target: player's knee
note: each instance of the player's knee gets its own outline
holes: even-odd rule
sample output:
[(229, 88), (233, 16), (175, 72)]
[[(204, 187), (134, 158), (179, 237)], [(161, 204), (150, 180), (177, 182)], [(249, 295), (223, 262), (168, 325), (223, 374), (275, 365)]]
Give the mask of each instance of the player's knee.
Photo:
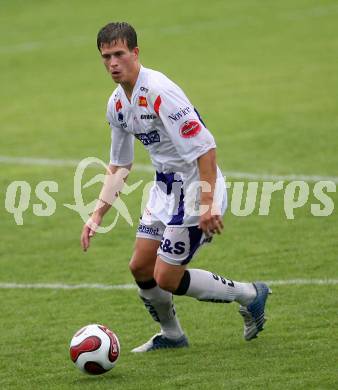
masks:
[(153, 279), (153, 269), (154, 268), (152, 264), (148, 264), (143, 262), (141, 262), (134, 258), (133, 257), (129, 263), (129, 268), (136, 281), (141, 280)]
[(137, 278), (138, 275), (142, 272), (142, 268), (139, 262), (138, 262), (133, 258), (132, 258), (129, 263), (129, 268), (134, 277)]
[(156, 281), (156, 282), (160, 288), (166, 291), (173, 292), (177, 289), (178, 282), (174, 279), (163, 273), (155, 273), (154, 277)]

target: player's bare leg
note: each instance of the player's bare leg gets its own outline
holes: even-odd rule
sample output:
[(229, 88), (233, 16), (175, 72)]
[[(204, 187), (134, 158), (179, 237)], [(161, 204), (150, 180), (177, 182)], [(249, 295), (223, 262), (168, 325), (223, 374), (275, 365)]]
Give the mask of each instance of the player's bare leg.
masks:
[(137, 238), (134, 251), (130, 265), (130, 269), (139, 287), (139, 295), (154, 320), (160, 323), (161, 329), (161, 333), (155, 336), (147, 343), (137, 348), (133, 349), (133, 352), (144, 352), (163, 348), (187, 346), (187, 340), (183, 332), (175, 312), (175, 308), (173, 302), (172, 293), (159, 287), (154, 278), (154, 271), (157, 255), (157, 251), (160, 241), (142, 238)]
[(153, 278), (154, 270), (155, 265), (157, 256), (157, 250), (159, 246), (160, 241), (143, 238), (136, 238), (133, 254), (129, 266), (130, 270), (134, 277), (137, 282), (146, 282)]

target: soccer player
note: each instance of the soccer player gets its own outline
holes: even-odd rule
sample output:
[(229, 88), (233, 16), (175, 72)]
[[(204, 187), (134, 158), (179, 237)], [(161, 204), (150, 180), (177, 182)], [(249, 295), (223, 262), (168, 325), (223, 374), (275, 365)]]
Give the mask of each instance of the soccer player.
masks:
[[(111, 128), (111, 144), (109, 174), (116, 176), (132, 167), (134, 151), (134, 138), (138, 139), (149, 152), (155, 172), (155, 181), (137, 230), (134, 250), (129, 266), (139, 290), (139, 294), (150, 314), (160, 325), (161, 331), (144, 344), (134, 349), (133, 352), (143, 352), (165, 348), (188, 347), (188, 340), (179, 322), (173, 302), (173, 295), (189, 296), (201, 301), (228, 303), (235, 301), (240, 305), (239, 311), (244, 320), (244, 338), (251, 341), (263, 328), (265, 303), (270, 289), (263, 282), (243, 283), (231, 280), (205, 270), (186, 268), (198, 249), (205, 243), (211, 241), (213, 234), (221, 234), (223, 227), (222, 216), (226, 208), (226, 188), (221, 172), (216, 163), (215, 141), (197, 111), (182, 90), (162, 73), (144, 67), (140, 64), (136, 33), (133, 27), (127, 23), (109, 23), (100, 30), (97, 37), (97, 46), (107, 71), (118, 85), (108, 101), (107, 118)], [(98, 205), (88, 222), (84, 225), (81, 237), (82, 249), (86, 251), (95, 232), (112, 203), (109, 199), (109, 179), (103, 186)]]

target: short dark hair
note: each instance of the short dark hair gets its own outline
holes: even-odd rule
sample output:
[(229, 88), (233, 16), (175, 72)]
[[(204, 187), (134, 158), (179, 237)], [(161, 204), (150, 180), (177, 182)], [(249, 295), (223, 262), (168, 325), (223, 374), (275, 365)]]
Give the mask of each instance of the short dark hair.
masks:
[(111, 22), (106, 25), (99, 30), (97, 37), (97, 45), (99, 52), (103, 44), (106, 43), (110, 44), (119, 40), (125, 41), (130, 51), (136, 47), (137, 47), (137, 35), (135, 29), (131, 25), (126, 22)]

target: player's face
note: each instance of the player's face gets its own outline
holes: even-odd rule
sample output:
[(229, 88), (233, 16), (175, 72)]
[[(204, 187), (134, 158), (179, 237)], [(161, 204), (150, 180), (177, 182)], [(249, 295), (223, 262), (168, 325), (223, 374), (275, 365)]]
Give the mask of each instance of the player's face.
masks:
[(139, 65), (138, 60), (138, 56), (139, 50), (137, 47), (131, 50), (130, 51), (128, 47), (124, 41), (119, 40), (110, 44), (104, 43), (101, 47), (101, 55), (105, 66), (107, 70), (110, 74), (113, 79), (116, 83), (133, 83), (135, 77), (135, 73), (137, 74)]

